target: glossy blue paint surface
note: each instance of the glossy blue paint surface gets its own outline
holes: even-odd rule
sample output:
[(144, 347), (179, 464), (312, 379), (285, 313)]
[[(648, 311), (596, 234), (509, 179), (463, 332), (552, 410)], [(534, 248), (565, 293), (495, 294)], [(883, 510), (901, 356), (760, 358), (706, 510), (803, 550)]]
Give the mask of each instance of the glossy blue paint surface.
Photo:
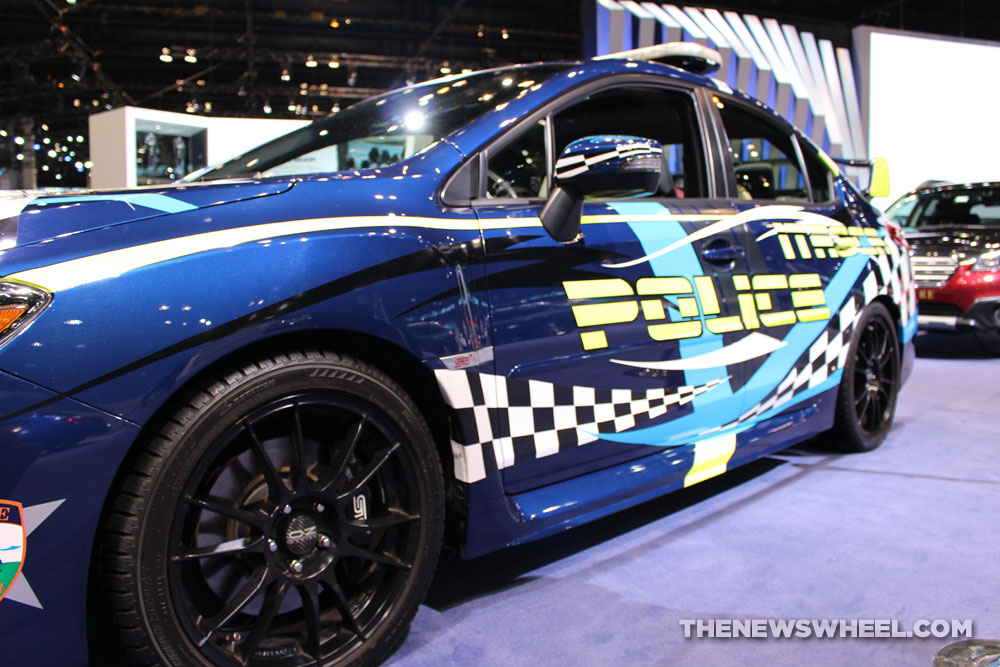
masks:
[[(0, 276), (30, 276), (53, 293), (51, 306), (0, 350), (0, 497), (30, 506), (64, 501), (28, 539), (26, 575), (43, 609), (8, 600), (0, 601), (0, 622), (20, 640), (4, 657), (17, 663), (80, 664), (86, 660), (86, 587), (99, 517), (130, 449), (142, 445), (141, 430), (204, 373), (269, 342), (307, 338), (315, 344), (347, 334), (368, 344), (376, 366), (388, 350), (406, 355), (425, 367), (429, 379), (453, 357), (489, 350), (471, 369), (509, 381), (612, 391), (673, 391), (719, 381), (713, 389), (627, 430), (596, 433), (597, 440), (539, 457), (523, 450), (504, 468), (486, 445), (483, 478), (454, 483), (466, 500), (461, 548), (470, 556), (549, 535), (683, 486), (701, 442), (721, 434), (736, 437), (729, 468), (816, 434), (830, 426), (841, 370), (797, 394), (794, 400), (745, 418), (805, 356), (828, 322), (800, 322), (772, 332), (784, 345), (769, 356), (717, 366), (655, 372), (616, 362), (671, 363), (721, 353), (747, 332), (710, 334), (673, 340), (654, 340), (644, 315), (606, 327), (607, 347), (585, 348), (565, 281), (612, 279), (635, 289), (641, 279), (709, 277), (718, 286), (723, 315), (739, 313), (733, 275), (817, 273), (825, 299), (834, 313), (863, 294), (863, 281), (875, 270), (867, 257), (788, 261), (769, 229), (785, 218), (766, 217), (683, 243), (712, 224), (756, 209), (724, 188), (705, 199), (637, 199), (585, 202), (583, 216), (604, 216), (583, 225), (583, 240), (565, 245), (553, 241), (538, 222), (544, 200), (480, 200), (445, 203), (441, 191), (455, 174), (495, 140), (598, 85), (652, 81), (717, 90), (709, 80), (653, 63), (608, 60), (565, 64), (560, 74), (529, 83), (530, 67), (510, 69), (511, 84), (524, 92), (393, 166), (293, 177), (282, 176), (34, 199), (17, 216), (15, 246), (0, 252)], [(879, 228), (878, 216), (845, 181), (837, 180), (837, 203), (805, 207), (809, 211), (867, 228)], [(720, 240), (743, 253), (727, 267), (706, 260), (709, 242)], [(491, 426), (509, 429), (511, 421), (497, 408)], [(671, 323), (682, 319), (674, 301), (663, 305)], [(48, 641), (53, 627), (64, 629), (57, 649)], [(449, 442), (442, 442), (443, 464), (451, 466)], [(789, 295), (775, 296), (775, 308), (788, 307)], [(910, 323), (899, 328), (904, 343), (913, 335)], [(905, 346), (904, 375), (912, 358), (912, 344)], [(435, 394), (442, 413), (458, 418)], [(673, 243), (680, 246), (662, 257), (655, 254)], [(652, 259), (627, 266), (612, 266), (645, 257)]]

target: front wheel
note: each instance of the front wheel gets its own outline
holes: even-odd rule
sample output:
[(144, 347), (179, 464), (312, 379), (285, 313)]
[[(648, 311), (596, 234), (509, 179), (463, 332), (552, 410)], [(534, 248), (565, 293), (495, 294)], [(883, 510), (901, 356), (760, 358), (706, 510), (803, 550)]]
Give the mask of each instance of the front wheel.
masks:
[(428, 428), (412, 401), (392, 380), (362, 362), (323, 351), (290, 351), (247, 364), (195, 391), (147, 446), (120, 488), (103, 537), (104, 584), (132, 664), (320, 666), (377, 664), (400, 645), (427, 588), (437, 560), (443, 533), (443, 484), (439, 460)]
[(865, 309), (854, 330), (838, 393), (834, 426), (827, 435), (827, 442), (832, 448), (848, 452), (872, 451), (882, 443), (892, 423), (900, 384), (900, 346), (892, 316), (883, 304), (874, 302)]

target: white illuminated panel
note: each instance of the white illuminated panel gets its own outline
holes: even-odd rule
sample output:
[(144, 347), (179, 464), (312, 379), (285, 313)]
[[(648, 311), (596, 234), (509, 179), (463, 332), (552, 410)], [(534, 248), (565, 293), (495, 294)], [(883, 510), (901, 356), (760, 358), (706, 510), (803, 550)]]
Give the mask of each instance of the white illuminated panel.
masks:
[(838, 68), (832, 44), (829, 40), (820, 40), (819, 45), (827, 86), (831, 101), (831, 108), (837, 120), (837, 124), (841, 132), (841, 149), (843, 157), (854, 158), (854, 148), (849, 133), (849, 127)]
[[(631, 39), (626, 46), (625, 35), (625, 10), (619, 3), (614, 0), (597, 0), (597, 11), (601, 13), (602, 9), (607, 15), (607, 26), (608, 34), (607, 53), (614, 53), (630, 49), (632, 48)], [(600, 50), (597, 54), (601, 55)]]
[(830, 142), (830, 154), (835, 157), (841, 156), (842, 135), (835, 115), (819, 49), (814, 36), (810, 32), (801, 33), (802, 43), (817, 93), (819, 105), (823, 111), (826, 121), (826, 127)]
[(823, 104), (823, 99), (820, 88), (815, 82), (797, 29), (792, 26), (785, 24), (782, 28), (788, 47), (797, 66), (803, 83), (808, 90), (810, 103), (813, 115), (813, 123), (809, 136), (816, 144), (821, 145), (826, 131), (826, 108)]
[(867, 157), (867, 145), (864, 127), (862, 123), (860, 107), (850, 52), (843, 48), (837, 48), (836, 53), (840, 71), (841, 82), (850, 134), (852, 140), (854, 157)]
[(763, 21), (779, 59), (784, 65), (789, 77), (795, 99), (794, 124), (804, 131), (806, 127), (810, 93), (808, 87), (804, 84), (798, 65), (792, 55), (791, 51), (779, 24), (776, 20), (768, 18)]
[(704, 16), (699, 9), (685, 6), (684, 10), (695, 24), (704, 31), (711, 43), (720, 54), (722, 60), (722, 64), (717, 75), (719, 79), (726, 81), (731, 67), (731, 59), (734, 52), (725, 36)]
[(642, 7), (648, 11), (665, 29), (666, 42), (681, 41), (682, 35), (682, 26), (667, 13), (664, 9), (654, 2), (643, 2)]
[(635, 45), (639, 47), (651, 46), (655, 44), (655, 17), (633, 0), (621, 0), (620, 4), (634, 16), (638, 19), (639, 25), (638, 38)]
[(713, 24), (726, 39), (736, 53), (738, 60), (736, 87), (744, 91), (748, 89), (753, 69), (752, 55), (725, 20), (721, 13), (714, 9), (705, 8), (704, 15)]
[(757, 88), (754, 96), (767, 103), (772, 75), (772, 71), (770, 65), (739, 15), (731, 11), (727, 11), (724, 15), (727, 21), (751, 54), (754, 64), (757, 69)]
[(744, 21), (770, 65), (777, 84), (777, 91), (775, 107), (782, 115), (787, 117), (795, 114), (790, 114), (790, 104), (792, 97), (791, 79), (777, 53), (764, 27), (757, 16), (748, 14), (744, 16)]
[(663, 5), (664, 10), (674, 18), (692, 38), (697, 43), (707, 45), (708, 37), (681, 9), (674, 5)]
[(855, 31), (856, 44), (869, 32), (868, 121), (869, 155), (888, 158), (892, 191), (891, 197), (875, 202), (884, 206), (927, 179), (942, 179), (960, 182), (997, 180), (1000, 170), (997, 166), (1000, 153), (1000, 125), (997, 121), (997, 111), (1000, 107), (1000, 87), (994, 85), (1000, 66), (1000, 44), (938, 38), (926, 35), (893, 31), (875, 31), (870, 28)]

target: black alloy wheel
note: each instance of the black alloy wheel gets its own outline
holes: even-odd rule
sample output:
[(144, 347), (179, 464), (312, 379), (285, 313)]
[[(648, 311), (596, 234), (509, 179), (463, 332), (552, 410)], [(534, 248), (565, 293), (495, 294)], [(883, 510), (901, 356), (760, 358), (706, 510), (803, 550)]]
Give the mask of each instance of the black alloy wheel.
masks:
[(148, 502), (122, 493), (123, 517), (135, 519), (139, 540), (105, 537), (112, 567), (135, 575), (111, 584), (126, 584), (140, 611), (140, 619), (125, 612), (126, 622), (138, 622), (141, 643), (125, 632), (125, 646), (135, 663), (292, 666), (378, 663), (399, 646), (430, 580), (441, 543), (443, 498), (440, 464), (426, 425), (405, 393), (387, 377), (359, 362), (320, 351), (263, 359), (203, 391), (170, 423), (150, 449), (152, 468), (141, 465), (135, 476), (149, 474)]
[(898, 395), (900, 378), (900, 347), (895, 326), (888, 310), (883, 304), (876, 302), (868, 306), (856, 324), (838, 395), (834, 427), (828, 435), (828, 442), (836, 449), (851, 452), (869, 451), (877, 447), (884, 439), (892, 423)]

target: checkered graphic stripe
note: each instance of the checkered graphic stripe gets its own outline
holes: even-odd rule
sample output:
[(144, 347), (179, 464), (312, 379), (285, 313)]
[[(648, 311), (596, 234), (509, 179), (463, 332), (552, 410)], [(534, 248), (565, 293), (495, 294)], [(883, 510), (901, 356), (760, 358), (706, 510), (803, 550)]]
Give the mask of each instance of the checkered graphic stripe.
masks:
[(797, 395), (826, 381), (832, 374), (845, 365), (852, 335), (860, 316), (862, 300), (860, 296), (853, 295), (848, 297), (844, 305), (810, 347), (800, 357), (780, 383), (760, 402), (742, 415), (735, 421), (714, 428), (706, 433), (718, 432), (734, 428), (771, 410), (792, 403)]
[(553, 455), (563, 449), (584, 445), (599, 439), (600, 434), (625, 432), (639, 424), (664, 416), (671, 408), (688, 404), (697, 396), (710, 390), (727, 379), (721, 378), (703, 385), (644, 390), (609, 389), (575, 386), (569, 387), (536, 380), (520, 380), (472, 371), (443, 369), (434, 371), (446, 401), (453, 409), (455, 417), (452, 438), (456, 477), (461, 481), (473, 482), (485, 477), (488, 468), (504, 469), (522, 461)]
[(872, 258), (870, 265), (873, 269), (869, 275), (871, 282), (866, 280), (864, 284), (865, 303), (868, 303), (878, 295), (888, 295), (899, 307), (903, 326), (916, 315), (917, 305), (916, 291), (909, 259), (905, 252), (894, 243), (886, 243), (887, 253)]

